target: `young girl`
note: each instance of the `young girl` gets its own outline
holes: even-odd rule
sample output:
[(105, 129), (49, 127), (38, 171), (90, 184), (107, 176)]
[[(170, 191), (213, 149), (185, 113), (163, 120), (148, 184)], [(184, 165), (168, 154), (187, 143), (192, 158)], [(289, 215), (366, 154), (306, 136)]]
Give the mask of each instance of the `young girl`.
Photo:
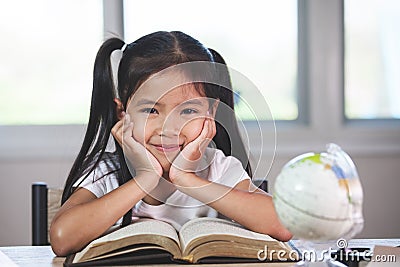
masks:
[[(254, 231), (267, 234), (284, 242), (293, 236), (280, 222), (274, 209), (271, 196), (252, 185), (250, 165), (241, 155), (246, 155), (238, 130), (234, 113), (221, 112), (223, 105), (233, 111), (233, 92), (220, 86), (199, 82), (179, 83), (174, 87), (167, 87), (169, 75), (157, 75), (165, 70), (184, 63), (205, 62), (210, 64), (225, 63), (217, 52), (204, 46), (193, 38), (181, 32), (156, 32), (143, 37), (128, 45), (116, 38), (108, 40), (101, 47), (97, 55), (94, 68), (94, 80), (89, 123), (82, 147), (67, 179), (62, 198), (62, 206), (54, 218), (50, 230), (51, 245), (56, 255), (63, 256), (80, 250), (91, 241), (101, 235), (117, 222), (127, 226), (135, 217), (148, 217), (166, 221), (178, 229), (190, 219), (207, 216), (212, 217), (223, 216), (233, 220)], [(119, 49), (124, 51), (118, 67), (118, 84), (114, 86), (110, 58), (112, 52)], [(105, 151), (111, 133), (114, 138), (116, 148), (114, 152)], [(227, 69), (220, 78), (229, 84), (229, 75)], [(172, 71), (174, 77), (178, 80), (186, 74)], [(232, 156), (233, 147), (238, 153), (240, 160)], [(212, 139), (215, 148), (208, 147)]]

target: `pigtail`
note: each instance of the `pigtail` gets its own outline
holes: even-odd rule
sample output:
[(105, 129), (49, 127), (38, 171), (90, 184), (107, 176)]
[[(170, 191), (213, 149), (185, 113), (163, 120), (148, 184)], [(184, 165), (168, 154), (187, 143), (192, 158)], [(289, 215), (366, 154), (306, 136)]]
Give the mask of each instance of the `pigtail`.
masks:
[(113, 79), (112, 70), (110, 59), (111, 54), (114, 50), (119, 49), (124, 45), (123, 41), (117, 38), (113, 38), (106, 41), (100, 48), (97, 54), (94, 67), (93, 80), (93, 87), (90, 111), (90, 115), (84, 140), (80, 151), (72, 167), (67, 179), (62, 196), (62, 204), (66, 201), (73, 192), (73, 186), (79, 178), (86, 174), (87, 175), (95, 169), (105, 151), (112, 127), (117, 121), (116, 107), (113, 100), (115, 91)]
[[(221, 102), (229, 108), (218, 109), (215, 117), (217, 132), (213, 140), (218, 149), (222, 150), (226, 156), (232, 155), (239, 159), (249, 176), (252, 177), (252, 172), (248, 154), (247, 153), (242, 138), (241, 138), (234, 110), (234, 103), (233, 90), (228, 69), (227, 67), (222, 69), (218, 68), (218, 77), (220, 84), (227, 85), (227, 89), (222, 86), (216, 86), (215, 90), (219, 90), (217, 94)], [(226, 66), (226, 62), (219, 53), (212, 49), (208, 48), (214, 60), (214, 62), (222, 64)], [(235, 147), (233, 152), (232, 150), (233, 144)]]

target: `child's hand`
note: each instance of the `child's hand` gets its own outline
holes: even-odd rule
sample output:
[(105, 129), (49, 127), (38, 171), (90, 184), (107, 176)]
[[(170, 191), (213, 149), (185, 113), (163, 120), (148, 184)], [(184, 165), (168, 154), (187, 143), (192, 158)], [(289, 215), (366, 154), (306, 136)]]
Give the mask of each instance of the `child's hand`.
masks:
[(204, 152), (206, 148), (216, 133), (216, 127), (214, 119), (210, 116), (205, 119), (202, 130), (199, 136), (194, 140), (185, 146), (184, 148), (175, 159), (172, 164), (170, 169), (169, 176), (171, 182), (177, 185), (180, 185), (180, 180), (184, 174), (193, 173), (196, 169), (202, 158)]
[(133, 122), (131, 122), (129, 114), (124, 114), (123, 118), (115, 124), (111, 131), (113, 135), (116, 139), (123, 149), (126, 160), (129, 168), (132, 167), (134, 170), (137, 176), (145, 174), (155, 175), (159, 179), (162, 175), (163, 171), (161, 166), (157, 159), (146, 149), (143, 145), (136, 141), (132, 135), (133, 131)]

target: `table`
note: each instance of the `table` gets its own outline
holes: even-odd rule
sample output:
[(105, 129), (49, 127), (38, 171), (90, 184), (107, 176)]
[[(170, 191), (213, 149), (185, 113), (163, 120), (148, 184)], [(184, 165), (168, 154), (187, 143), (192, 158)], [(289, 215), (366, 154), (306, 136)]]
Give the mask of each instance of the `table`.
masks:
[[(50, 246), (13, 246), (9, 247), (0, 247), (0, 266), (2, 266), (2, 256), (6, 258), (5, 260), (10, 260), (16, 264), (16, 266), (27, 267), (58, 267), (62, 266), (65, 259), (64, 257), (56, 257), (52, 251)], [(400, 239), (353, 239), (348, 242), (349, 247), (365, 247), (373, 250), (374, 245), (395, 246), (400, 246)], [(248, 266), (255, 267), (259, 266), (268, 267), (284, 267), (293, 266), (293, 263), (283, 263), (285, 262), (274, 263), (260, 262), (262, 263), (230, 264), (207, 264), (197, 265), (203, 267), (214, 266)], [(141, 265), (146, 267), (157, 266), (167, 267), (176, 266), (188, 266), (190, 265), (165, 264), (160, 265)], [(320, 242), (315, 245), (326, 249), (327, 243)], [(294, 241), (296, 247), (300, 242)]]

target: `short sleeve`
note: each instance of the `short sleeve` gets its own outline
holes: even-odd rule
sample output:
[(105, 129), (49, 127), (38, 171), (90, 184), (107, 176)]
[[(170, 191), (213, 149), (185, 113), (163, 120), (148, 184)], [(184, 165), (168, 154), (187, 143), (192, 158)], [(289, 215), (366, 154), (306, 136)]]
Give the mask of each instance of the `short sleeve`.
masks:
[(95, 171), (93, 171), (85, 178), (86, 175), (82, 177), (74, 184), (74, 188), (78, 188), (79, 187), (84, 188), (88, 190), (94, 194), (98, 198), (106, 194), (105, 185), (105, 179), (107, 178), (99, 179), (94, 179), (95, 175)]
[(210, 166), (209, 176), (209, 180), (218, 183), (231, 187), (235, 186), (242, 181), (250, 178), (246, 171), (243, 167), (242, 163), (236, 158), (232, 156), (225, 156), (223, 152), (219, 150), (215, 149), (214, 152), (211, 151), (207, 153), (214, 153), (212, 156), (213, 158), (212, 162)]
[(84, 188), (88, 190), (98, 197), (98, 198), (110, 192), (118, 187), (118, 180), (117, 175), (119, 167), (115, 163), (115, 157), (105, 154), (104, 158), (101, 160), (96, 168), (88, 174), (86, 174), (77, 180), (77, 182), (72, 186), (76, 188), (80, 187)]

